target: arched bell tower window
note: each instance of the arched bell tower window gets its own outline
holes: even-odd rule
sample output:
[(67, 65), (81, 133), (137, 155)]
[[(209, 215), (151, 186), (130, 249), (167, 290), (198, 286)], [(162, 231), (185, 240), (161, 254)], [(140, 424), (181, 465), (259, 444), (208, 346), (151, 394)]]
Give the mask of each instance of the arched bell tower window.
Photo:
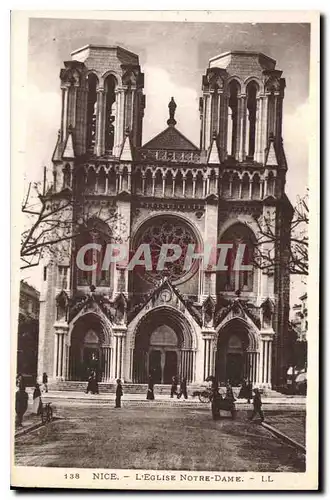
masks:
[(239, 85), (234, 79), (229, 85), (229, 95), (228, 118), (228, 129), (227, 138), (228, 136), (227, 149), (228, 155), (235, 157), (237, 150), (237, 137), (238, 115), (238, 101)]
[(71, 187), (71, 172), (70, 165), (68, 164), (66, 164), (63, 170), (63, 189), (69, 187)]
[(109, 75), (105, 81), (105, 100), (106, 104), (105, 111), (105, 149), (107, 153), (112, 153), (113, 148), (114, 144), (115, 122), (116, 100), (115, 88), (117, 83), (115, 78), (113, 75)]
[(96, 135), (96, 115), (97, 95), (96, 91), (97, 85), (97, 78), (92, 72), (88, 76), (87, 87), (88, 91), (87, 106), (87, 140), (86, 144), (87, 150), (93, 150), (95, 145)]
[(258, 88), (256, 82), (250, 82), (247, 87), (247, 147), (248, 157), (253, 158), (255, 151), (256, 125), (256, 111), (257, 103), (256, 99)]
[(242, 223), (236, 223), (225, 232), (221, 238), (220, 243), (232, 244), (232, 248), (228, 250), (225, 263), (227, 269), (218, 272), (218, 287), (219, 291), (224, 291), (233, 292), (237, 290), (246, 291), (252, 291), (254, 287), (254, 270), (244, 270), (246, 269), (237, 270), (235, 264), (237, 253), (239, 249), (239, 245), (244, 244), (244, 254), (238, 256), (238, 265), (248, 266), (253, 265), (254, 259), (255, 238), (254, 234), (249, 227)]

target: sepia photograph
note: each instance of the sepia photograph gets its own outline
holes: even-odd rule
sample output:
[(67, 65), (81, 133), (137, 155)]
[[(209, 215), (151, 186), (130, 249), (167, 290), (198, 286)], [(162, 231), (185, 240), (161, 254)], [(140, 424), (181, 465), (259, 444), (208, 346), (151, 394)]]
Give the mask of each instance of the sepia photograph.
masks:
[(315, 12), (108, 12), (12, 12), (12, 118), (22, 142), (12, 139), (12, 212), (17, 234), (13, 236), (12, 286), (12, 487), (125, 489), (290, 490), (318, 489), (318, 238), (319, 210), (318, 107), (319, 15)]

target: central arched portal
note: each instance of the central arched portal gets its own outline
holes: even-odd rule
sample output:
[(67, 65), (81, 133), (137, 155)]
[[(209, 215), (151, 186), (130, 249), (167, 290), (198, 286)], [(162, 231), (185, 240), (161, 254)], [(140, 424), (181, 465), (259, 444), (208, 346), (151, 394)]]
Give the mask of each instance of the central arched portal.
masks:
[(133, 383), (147, 383), (149, 375), (152, 375), (154, 383), (165, 384), (170, 384), (173, 376), (181, 378), (185, 377), (189, 383), (194, 379), (194, 352), (192, 346), (192, 338), (190, 326), (185, 318), (179, 313), (168, 308), (161, 308), (148, 313), (138, 325), (135, 338), (135, 346), (133, 358)]
[(257, 348), (257, 344), (254, 332), (251, 332), (250, 328), (245, 322), (238, 319), (233, 319), (226, 324), (219, 332), (217, 345), (215, 373), (217, 379), (221, 382), (225, 382), (230, 381), (231, 385), (236, 386), (242, 383), (243, 379), (246, 378), (255, 383), (258, 377), (258, 372), (259, 358)]

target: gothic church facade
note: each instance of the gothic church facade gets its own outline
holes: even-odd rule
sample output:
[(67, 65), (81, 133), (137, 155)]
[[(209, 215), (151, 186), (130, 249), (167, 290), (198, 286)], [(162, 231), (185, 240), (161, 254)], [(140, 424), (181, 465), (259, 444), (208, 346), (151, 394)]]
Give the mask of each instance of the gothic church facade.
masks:
[[(101, 382), (112, 382), (118, 378), (130, 383), (146, 383), (151, 372), (156, 384), (170, 383), (172, 376), (186, 377), (189, 383), (199, 383), (214, 374), (221, 383), (229, 379), (235, 386), (245, 377), (261, 388), (282, 384), (286, 371), (286, 341), (289, 307), (288, 241), (292, 208), (285, 194), (286, 162), (282, 140), (282, 115), (285, 81), (274, 60), (264, 54), (251, 52), (229, 52), (212, 58), (202, 79), (200, 106), (200, 145), (195, 145), (179, 131), (175, 117), (176, 104), (173, 97), (169, 104), (169, 118), (163, 132), (142, 145), (143, 118), (146, 101), (143, 91), (144, 79), (137, 55), (120, 47), (88, 45), (72, 53), (72, 60), (65, 62), (60, 74), (62, 97), (61, 123), (53, 158), (53, 182), (48, 194), (50, 201), (58, 203), (69, 200), (73, 225), (83, 223), (85, 230), (70, 241), (66, 252), (46, 265), (41, 295), (38, 373), (47, 372), (50, 380), (85, 380), (93, 369)], [(105, 270), (98, 264), (92, 272), (78, 269), (76, 265), (77, 252), (85, 244), (98, 243), (102, 251), (89, 250), (84, 261), (101, 263), (108, 243), (119, 240), (127, 242), (132, 253), (142, 243), (149, 243), (154, 257), (158, 255), (162, 243), (177, 243), (184, 249), (191, 243), (201, 250), (207, 244), (234, 243), (227, 257), (227, 270), (218, 272), (195, 264), (187, 272), (183, 265), (183, 257), (168, 265), (164, 273), (155, 268), (129, 271), (123, 262), (113, 263)], [(248, 271), (234, 271), (232, 264), (235, 250), (240, 242), (246, 245), (245, 258), (252, 258), (258, 241), (260, 224), (272, 215), (276, 237), (274, 264), (271, 268), (255, 265)]]

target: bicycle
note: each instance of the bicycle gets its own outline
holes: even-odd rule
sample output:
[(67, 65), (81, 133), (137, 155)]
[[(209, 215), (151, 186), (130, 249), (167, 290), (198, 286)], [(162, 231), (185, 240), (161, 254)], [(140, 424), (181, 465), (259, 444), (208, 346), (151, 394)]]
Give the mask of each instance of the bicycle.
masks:
[(53, 410), (50, 402), (47, 403), (42, 405), (41, 416), (42, 424), (49, 423), (53, 420)]
[(204, 403), (208, 403), (212, 401), (213, 395), (211, 390), (209, 389), (205, 389), (207, 390), (199, 391), (195, 391), (193, 394), (193, 396), (198, 396), (200, 402)]

